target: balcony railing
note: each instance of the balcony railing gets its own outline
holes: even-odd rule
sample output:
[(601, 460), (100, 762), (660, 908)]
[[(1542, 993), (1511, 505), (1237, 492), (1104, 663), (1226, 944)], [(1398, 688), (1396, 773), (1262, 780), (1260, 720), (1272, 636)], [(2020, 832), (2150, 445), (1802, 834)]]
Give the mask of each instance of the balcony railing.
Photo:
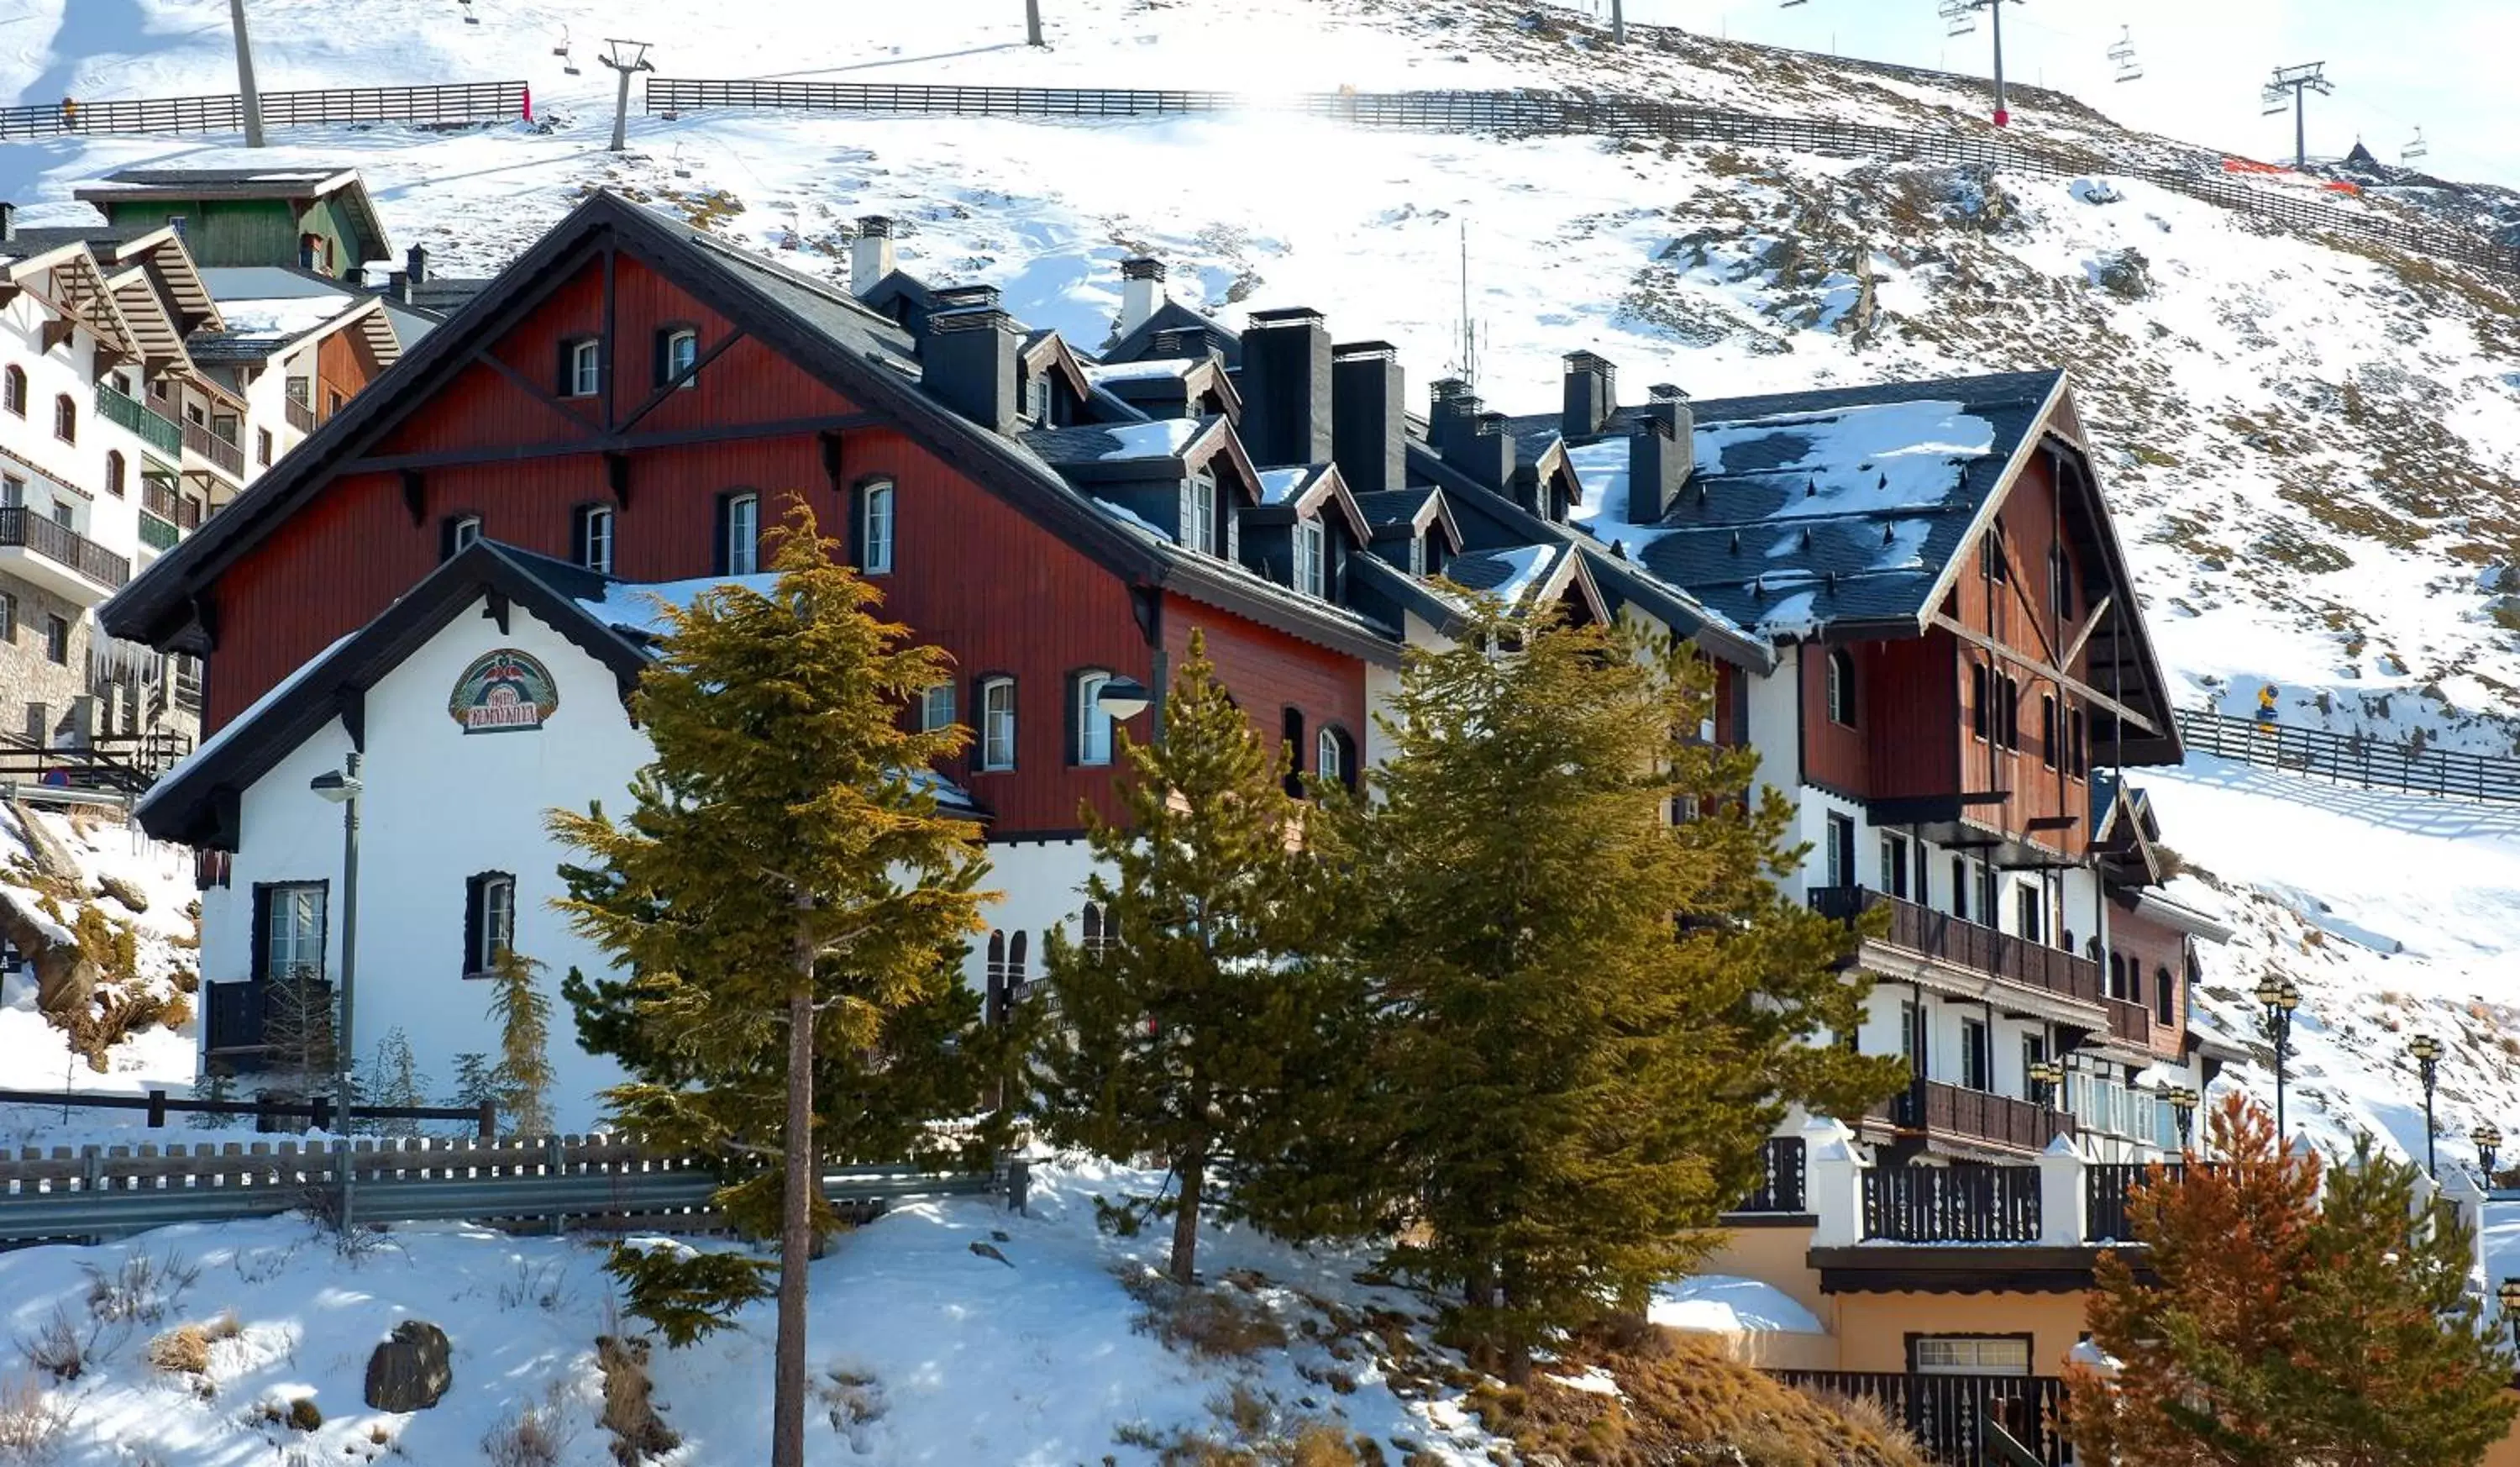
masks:
[(1873, 1168), (1864, 1174), (1863, 1222), (1865, 1239), (1921, 1243), (2037, 1242), (2041, 1235), (2041, 1174), (2037, 1166), (1906, 1166)]
[(181, 426), (182, 447), (187, 451), (207, 459), (216, 467), (234, 479), (241, 481), (245, 470), (245, 455), (239, 445), (217, 436), (204, 425), (186, 420)]
[(1784, 1384), (1813, 1394), (1875, 1400), (1893, 1421), (1903, 1424), (1935, 1462), (1989, 1463), (2013, 1460), (1992, 1451), (1990, 1439), (1998, 1428), (2041, 1467), (2058, 1467), (2073, 1460), (2071, 1449), (2055, 1431), (2064, 1393), (2062, 1379), (2050, 1376), (1778, 1370), (1772, 1373)]
[(96, 404), (98, 415), (129, 431), (154, 447), (170, 454), (180, 452), (182, 432), (178, 425), (114, 388), (109, 383), (98, 383), (96, 390)]
[(1868, 1115), (1888, 1121), (1900, 1129), (1975, 1139), (2028, 1152), (2044, 1151), (2056, 1137), (2075, 1133), (2073, 1115), (2034, 1103), (1921, 1077), (1912, 1081), (1907, 1091), (1873, 1108)]
[(1734, 1211), (1751, 1214), (1800, 1214), (1806, 1210), (1806, 1151), (1802, 1137), (1770, 1137), (1762, 1146), (1762, 1181)]
[(292, 390), (284, 398), (286, 421), (300, 434), (311, 434), (317, 425), (313, 409), (297, 390)]
[(139, 538), (144, 545), (159, 551), (171, 550), (180, 538), (182, 531), (174, 523), (143, 508), (138, 517)]
[(116, 555), (53, 520), (23, 507), (0, 507), (0, 547), (22, 548), (74, 571), (93, 581), (117, 589), (128, 581), (132, 571), (128, 558)]
[(1886, 907), (1891, 913), (1889, 928), (1878, 940), (1885, 944), (2069, 998), (2097, 1005), (2105, 995), (2100, 965), (2063, 950), (1991, 929), (1886, 894), (1857, 887), (1815, 888), (1809, 895), (1813, 909), (1847, 922), (1875, 907)]
[(145, 511), (185, 530), (199, 527), (202, 516), (198, 500), (178, 493), (166, 476), (153, 475), (144, 476), (141, 506)]
[(2114, 998), (2106, 999), (2109, 1031), (2114, 1038), (2141, 1047), (2149, 1047), (2153, 1020), (2150, 1012), (2141, 1005)]

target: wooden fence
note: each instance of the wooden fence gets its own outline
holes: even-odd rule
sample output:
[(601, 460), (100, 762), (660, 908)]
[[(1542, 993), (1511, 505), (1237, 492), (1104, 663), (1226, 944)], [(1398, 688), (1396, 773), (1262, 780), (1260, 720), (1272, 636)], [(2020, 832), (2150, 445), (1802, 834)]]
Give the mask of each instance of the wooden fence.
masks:
[(1773, 1371), (1782, 1383), (1813, 1394), (1877, 1401), (1894, 1421), (1902, 1422), (1934, 1459), (1951, 1467), (1971, 1467), (2006, 1460), (1999, 1454), (1997, 1431), (2043, 1467), (2060, 1467), (2073, 1461), (2071, 1448), (2053, 1430), (2063, 1396), (2063, 1383), (2058, 1377), (1797, 1370)]
[(1922, 1243), (1976, 1242), (2037, 1242), (2041, 1235), (2041, 1176), (2036, 1166), (1987, 1166), (1934, 1167), (1875, 1167), (1864, 1174), (1863, 1222), (1865, 1239)]
[[(0, 1153), (0, 1244), (107, 1237), (181, 1222), (215, 1221), (331, 1208), (347, 1173), (360, 1221), (465, 1219), (698, 1232), (723, 1229), (709, 1200), (726, 1172), (709, 1160), (652, 1153), (625, 1135), (571, 1135), (492, 1139), (359, 1138), (353, 1141), (92, 1146)], [(914, 1165), (826, 1166), (824, 1190), (842, 1216), (863, 1219), (907, 1197), (1002, 1192), (1020, 1209), (1028, 1176), (1021, 1161), (1009, 1161), (985, 1170), (934, 1169)]]
[[(171, 1115), (209, 1115), (254, 1119), (257, 1132), (278, 1130), (278, 1121), (306, 1120), (317, 1129), (330, 1129), (333, 1098), (320, 1094), (305, 1102), (286, 1102), (263, 1096), (250, 1101), (221, 1101), (171, 1097), (163, 1088), (153, 1088), (138, 1096), (98, 1095), (90, 1093), (0, 1089), (0, 1103), (64, 1109), (104, 1109), (145, 1111), (147, 1128), (164, 1128)], [(484, 1142), (496, 1135), (497, 1113), (495, 1104), (486, 1100), (471, 1107), (375, 1106), (352, 1103), (349, 1109), (353, 1123), (363, 1120), (459, 1122), (472, 1126)]]
[(1453, 132), (1627, 136), (2072, 176), (2091, 173), (2134, 178), (2293, 228), (2356, 236), (2414, 252), (2510, 274), (2520, 274), (2520, 251), (2461, 229), (2291, 196), (2195, 167), (2107, 155), (2069, 144), (2036, 139), (2014, 140), (1843, 121), (1731, 112), (1650, 100), (1533, 90), (1251, 95), (1218, 91), (1104, 88), (1043, 88), (651, 77), (645, 103), (652, 114), (729, 108), (1051, 117), (1111, 117), (1232, 112), (1307, 115), (1373, 127)]
[(2177, 714), (2181, 734), (2189, 750), (2291, 772), (2317, 775), (2359, 786), (2496, 802), (2520, 802), (2520, 761), (2432, 748), (2413, 749), (2402, 744), (2329, 730), (2267, 722), (2184, 709)]
[[(527, 82), (514, 80), (419, 85), (262, 92), (259, 100), (265, 127), (390, 122), (426, 125), (457, 125), (517, 119), (524, 116)], [(231, 93), (168, 98), (81, 100), (0, 109), (0, 139), (78, 134), (228, 132), (244, 130), (242, 97)]]

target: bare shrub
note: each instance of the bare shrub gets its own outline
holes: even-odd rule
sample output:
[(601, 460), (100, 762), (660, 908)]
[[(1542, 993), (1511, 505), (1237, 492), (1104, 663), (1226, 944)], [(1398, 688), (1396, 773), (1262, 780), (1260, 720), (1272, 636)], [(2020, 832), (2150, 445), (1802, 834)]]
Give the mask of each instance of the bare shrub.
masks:
[(136, 1253), (125, 1257), (117, 1267), (111, 1272), (90, 1263), (81, 1265), (90, 1281), (86, 1300), (91, 1313), (96, 1319), (112, 1323), (126, 1322), (155, 1328), (179, 1307), (183, 1296), (198, 1279), (199, 1266), (171, 1249), (160, 1258)]
[(55, 1398), (37, 1379), (26, 1376), (0, 1377), (0, 1464), (33, 1464), (49, 1458), (71, 1420), (68, 1407)]
[(647, 1339), (607, 1334), (597, 1338), (597, 1359), (604, 1380), (601, 1423), (611, 1436), (610, 1451), (618, 1467), (629, 1467), (679, 1446), (681, 1438), (663, 1422), (652, 1402), (652, 1382), (647, 1369), (652, 1346)]
[(51, 1314), (33, 1333), (20, 1338), (17, 1346), (28, 1364), (63, 1383), (77, 1380), (94, 1364), (109, 1356), (117, 1341), (115, 1327), (101, 1318), (76, 1319), (67, 1307), (57, 1305)]
[(1167, 1348), (1206, 1359), (1246, 1358), (1264, 1350), (1283, 1348), (1289, 1339), (1285, 1329), (1261, 1302), (1244, 1295), (1200, 1289), (1184, 1289), (1152, 1270), (1132, 1269), (1122, 1274), (1121, 1283), (1145, 1307), (1134, 1325), (1139, 1332), (1152, 1334)]
[(566, 1427), (566, 1410), (561, 1387), (555, 1382), (541, 1401), (521, 1408), (489, 1431), (479, 1444), (491, 1467), (557, 1467), (573, 1435)]

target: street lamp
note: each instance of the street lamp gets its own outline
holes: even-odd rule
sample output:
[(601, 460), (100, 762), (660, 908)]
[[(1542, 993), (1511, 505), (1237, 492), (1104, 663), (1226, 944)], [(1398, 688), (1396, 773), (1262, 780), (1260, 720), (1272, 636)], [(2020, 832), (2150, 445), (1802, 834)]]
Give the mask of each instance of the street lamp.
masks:
[(2493, 1182), (2497, 1155), (2503, 1138), (2498, 1127), (2489, 1123), (2482, 1123), (2472, 1130), (2469, 1138), (2479, 1154), (2480, 1166), (2486, 1184), (2490, 1187)]
[(2191, 1123), (2201, 1098), (2195, 1089), (2183, 1085), (2171, 1088), (2164, 1096), (2173, 1109), (2178, 1132), (2182, 1150), (2192, 1143)]
[(2418, 1035), (2408, 1044), (2408, 1053), (2416, 1062), (2424, 1094), (2428, 1174), (2437, 1175), (2434, 1151), (2434, 1103), (2438, 1067), (2443, 1051), (2438, 1039), (2427, 1033)]
[(2501, 1281), (2498, 1293), (2503, 1315), (2513, 1331), (2515, 1347), (2520, 1347), (2520, 1278), (2507, 1277)]
[(1102, 711), (1115, 721), (1126, 721), (1145, 711), (1151, 704), (1151, 695), (1146, 686), (1133, 679), (1116, 676), (1103, 683), (1096, 698)]
[[(339, 1136), (348, 1137), (352, 1099), (353, 1009), (357, 913), (358, 841), (363, 783), (359, 775), (361, 756), (356, 751), (345, 754), (343, 769), (321, 772), (310, 781), (310, 789), (325, 800), (341, 805), (343, 813), (343, 890), (338, 1019), (335, 1037), (336, 1086), (335, 1125)], [(340, 1149), (340, 1226), (345, 1233), (352, 1224), (351, 1153), (345, 1140)]]
[(2277, 1139), (2280, 1145), (2286, 1139), (2285, 1101), (2286, 1069), (2289, 1035), (2293, 1015), (2301, 1003), (2301, 994), (2293, 982), (2271, 974), (2256, 986), (2254, 995), (2263, 1006), (2266, 1026), (2272, 1042), (2275, 1068)]
[(2056, 1060), (2044, 1058), (2029, 1065), (2026, 1075), (2031, 1081), (2041, 1087), (2039, 1103), (2053, 1109), (2057, 1087), (2062, 1083), (2064, 1077), (2063, 1067)]

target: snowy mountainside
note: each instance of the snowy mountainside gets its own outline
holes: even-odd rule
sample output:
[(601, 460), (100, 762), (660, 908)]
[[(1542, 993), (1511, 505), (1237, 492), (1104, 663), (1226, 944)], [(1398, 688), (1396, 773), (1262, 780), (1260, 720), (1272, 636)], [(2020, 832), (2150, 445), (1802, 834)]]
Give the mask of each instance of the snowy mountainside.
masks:
[[(1629, 386), (1670, 380), (1701, 397), (2056, 365), (2067, 366), (2166, 661), (2186, 701), (2243, 712), (2272, 681), (2286, 720), (2510, 755), (2520, 710), (2520, 282), (2352, 241), (2302, 236), (2125, 177), (2053, 178), (1712, 147), (1364, 132), (1275, 116), (1090, 121), (736, 114), (632, 118), (630, 152), (606, 154), (613, 77), (595, 63), (604, 34), (649, 37), (664, 75), (1293, 90), (1532, 86), (1603, 88), (1695, 105), (1982, 134), (1983, 91), (1956, 82), (1647, 28), (1617, 53), (1580, 11), (1489, 0), (1255, 0), (1230, 8), (1169, 0), (1044, 0), (1051, 48), (1023, 47), (1017, 6), (963, 0), (771, 25), (749, 7), (696, 13), (663, 0), (474, 0), (475, 26), (452, 0), (255, 0), (257, 59), (271, 88), (528, 76), (539, 122), (443, 133), (388, 128), (291, 132), (254, 161), (351, 161), (368, 175), (397, 244), (427, 244), (443, 274), (491, 272), (594, 187), (615, 187), (800, 266), (842, 276), (846, 222), (877, 211), (901, 220), (904, 266), (938, 280), (995, 283), (1017, 317), (1099, 346), (1117, 308), (1116, 259), (1143, 250), (1168, 261), (1173, 294), (1234, 321), (1249, 306), (1315, 305), (1341, 336), (1398, 343), (1418, 386), (1462, 364), (1463, 254), (1481, 394), (1506, 411), (1554, 405), (1558, 354), (1585, 347), (1615, 361)], [(2207, 873), (2182, 889), (2233, 916), (2242, 939), (2207, 959), (2219, 1014), (2246, 1039), (2245, 992), (2268, 966), (2297, 974), (2317, 1010), (2303, 1030), (2303, 1116), (2420, 1141), (2391, 1024), (2472, 1035), (2444, 1074), (2446, 1135), (2520, 1101), (2504, 978), (2520, 941), (2520, 833), (2497, 810), (2341, 791), (2200, 759), (2183, 771), (2136, 771), (2162, 803), (2168, 841)], [(27, 23), (0, 31), (0, 89), (32, 101), (230, 89), (224, 8), (210, 0), (35, 0)], [(240, 162), (233, 139), (86, 137), (18, 145), (0, 163), (0, 189), (32, 224), (90, 217), (69, 189), (114, 166)], [(2125, 130), (2071, 98), (2018, 98), (2016, 146), (2220, 174), (2218, 152)]]

